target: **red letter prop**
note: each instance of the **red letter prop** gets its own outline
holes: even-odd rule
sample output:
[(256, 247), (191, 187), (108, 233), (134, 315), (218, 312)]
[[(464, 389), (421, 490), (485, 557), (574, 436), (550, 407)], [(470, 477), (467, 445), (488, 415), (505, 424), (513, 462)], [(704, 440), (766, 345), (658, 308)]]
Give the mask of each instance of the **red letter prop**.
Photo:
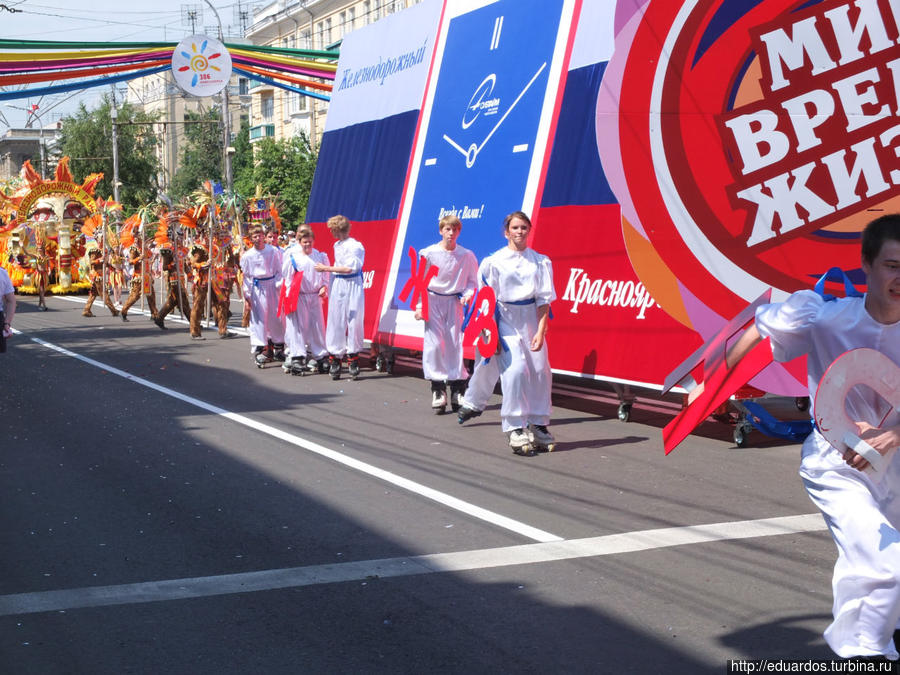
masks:
[(276, 314), (280, 317), (296, 312), (303, 275), (303, 271), (295, 271), (291, 279), (290, 290), (286, 291), (286, 285), (283, 281), (280, 291), (278, 305)]
[[(474, 314), (465, 329), (463, 340), (463, 344), (477, 345), (478, 350), (482, 357), (487, 359), (493, 356), (496, 352), (498, 341), (498, 330), (494, 315), (496, 304), (496, 296), (494, 290), (488, 286), (483, 286), (473, 300), (473, 310)], [(483, 331), (489, 334), (486, 342), (482, 336)], [(486, 303), (486, 307), (482, 306)]]
[(433, 265), (426, 269), (426, 261), (424, 257), (420, 257), (418, 266), (416, 262), (416, 253), (414, 248), (410, 246), (408, 252), (411, 262), (411, 274), (398, 297), (401, 302), (405, 302), (412, 291), (412, 298), (409, 304), (413, 310), (421, 296), (422, 306), (422, 317), (426, 322), (429, 317), (427, 288), (431, 279), (438, 274), (439, 268)]
[[(880, 474), (887, 465), (886, 458), (870, 445), (858, 437), (855, 422), (848, 416), (845, 405), (845, 398), (855, 386), (862, 385), (872, 390), (890, 404), (891, 409), (900, 409), (900, 367), (884, 354), (873, 349), (859, 348), (846, 352), (837, 358), (827, 369), (818, 386), (814, 403), (814, 419), (821, 434), (836, 449), (841, 452), (848, 447), (864, 457), (871, 464), (867, 469)], [(886, 414), (878, 426), (884, 425)]]
[(732, 370), (728, 369), (725, 360), (727, 341), (754, 320), (756, 308), (770, 301), (771, 288), (745, 309), (677, 368), (665, 380), (663, 393), (667, 392), (674, 386), (685, 381), (699, 365), (703, 363), (702, 378), (695, 389), (690, 392), (689, 403), (663, 430), (664, 451), (667, 455), (678, 445), (701, 423), (736, 391), (773, 361), (770, 342), (767, 338), (754, 347)]

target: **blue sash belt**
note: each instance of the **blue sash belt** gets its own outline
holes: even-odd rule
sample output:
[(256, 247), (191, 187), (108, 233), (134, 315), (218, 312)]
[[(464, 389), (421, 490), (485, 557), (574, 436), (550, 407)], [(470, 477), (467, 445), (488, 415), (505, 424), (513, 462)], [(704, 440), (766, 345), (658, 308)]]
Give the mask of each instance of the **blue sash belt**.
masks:
[(428, 288), (428, 293), (443, 297), (456, 297), (461, 299), (463, 297), (462, 293), (442, 293), (429, 289)]

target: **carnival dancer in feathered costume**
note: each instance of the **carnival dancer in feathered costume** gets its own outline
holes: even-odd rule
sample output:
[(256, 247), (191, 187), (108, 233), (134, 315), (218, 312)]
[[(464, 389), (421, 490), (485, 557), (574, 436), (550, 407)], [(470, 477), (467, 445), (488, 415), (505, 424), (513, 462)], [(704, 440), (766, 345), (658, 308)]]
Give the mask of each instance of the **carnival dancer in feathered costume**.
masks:
[(47, 311), (46, 299), (45, 297), (50, 276), (50, 272), (52, 264), (52, 259), (48, 252), (48, 239), (44, 230), (38, 230), (37, 235), (37, 249), (35, 257), (35, 283), (38, 293), (38, 307), (43, 311)]
[[(195, 339), (202, 339), (201, 328), (201, 323), (206, 306), (206, 300), (209, 290), (211, 265), (210, 256), (205, 246), (198, 241), (191, 246), (190, 253), (191, 266), (193, 277), (193, 301), (190, 318), (190, 327), (191, 337)], [(217, 275), (214, 268), (213, 273), (211, 299), (212, 311), (216, 319), (220, 339), (228, 336), (228, 319), (229, 311), (227, 298), (223, 296), (221, 278), (216, 279)], [(217, 257), (218, 252), (214, 251), (213, 258)]]
[(128, 248), (128, 261), (132, 268), (132, 274), (130, 282), (130, 293), (122, 307), (121, 316), (123, 321), (128, 321), (127, 314), (130, 308), (138, 301), (142, 293), (146, 296), (152, 319), (156, 319), (158, 315), (155, 296), (153, 289), (151, 272), (149, 268), (150, 257), (150, 251), (147, 243), (134, 236), (133, 231), (140, 221), (140, 216), (131, 216), (124, 225), (120, 239), (122, 246)]
[(104, 303), (114, 317), (120, 313), (113, 304), (109, 296), (108, 290), (103, 283), (104, 266), (103, 253), (97, 244), (92, 244), (88, 249), (87, 271), (90, 282), (90, 286), (88, 298), (83, 310), (82, 315), (86, 317), (94, 317), (91, 308), (96, 298), (102, 295)]
[(168, 235), (169, 219), (174, 218), (172, 213), (161, 218), (156, 237), (164, 282), (167, 289), (167, 298), (154, 320), (157, 326), (163, 330), (167, 329), (164, 322), (166, 316), (177, 306), (184, 316), (190, 316), (191, 306), (185, 287), (185, 282), (181, 267), (183, 251), (175, 247)]

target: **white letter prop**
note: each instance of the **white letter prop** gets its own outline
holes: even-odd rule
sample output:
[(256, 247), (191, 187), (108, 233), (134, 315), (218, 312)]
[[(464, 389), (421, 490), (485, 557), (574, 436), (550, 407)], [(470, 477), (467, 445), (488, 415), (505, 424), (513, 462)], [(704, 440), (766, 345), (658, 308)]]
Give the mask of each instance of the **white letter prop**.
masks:
[(845, 409), (845, 398), (854, 386), (861, 385), (869, 387), (891, 404), (894, 409), (900, 409), (900, 367), (884, 354), (872, 349), (859, 348), (848, 351), (841, 355), (828, 367), (819, 384), (814, 403), (814, 420), (821, 434), (834, 448), (840, 451), (846, 446), (861, 455), (869, 462), (872, 471), (879, 475), (886, 468), (887, 460), (874, 448), (856, 435), (855, 421), (850, 419)]

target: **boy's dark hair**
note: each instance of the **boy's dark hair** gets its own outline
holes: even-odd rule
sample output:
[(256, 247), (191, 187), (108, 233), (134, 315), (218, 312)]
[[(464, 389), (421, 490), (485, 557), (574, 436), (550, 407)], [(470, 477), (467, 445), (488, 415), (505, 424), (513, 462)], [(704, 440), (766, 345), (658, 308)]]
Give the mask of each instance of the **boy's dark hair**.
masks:
[(524, 212), (520, 211), (516, 211), (509, 214), (505, 217), (503, 225), (504, 231), (508, 230), (509, 225), (513, 219), (517, 218), (522, 220), (528, 224), (529, 228), (532, 226), (531, 220)]
[(880, 217), (868, 224), (862, 232), (861, 249), (862, 258), (870, 265), (877, 258), (885, 241), (890, 240), (900, 241), (900, 214), (889, 214)]

